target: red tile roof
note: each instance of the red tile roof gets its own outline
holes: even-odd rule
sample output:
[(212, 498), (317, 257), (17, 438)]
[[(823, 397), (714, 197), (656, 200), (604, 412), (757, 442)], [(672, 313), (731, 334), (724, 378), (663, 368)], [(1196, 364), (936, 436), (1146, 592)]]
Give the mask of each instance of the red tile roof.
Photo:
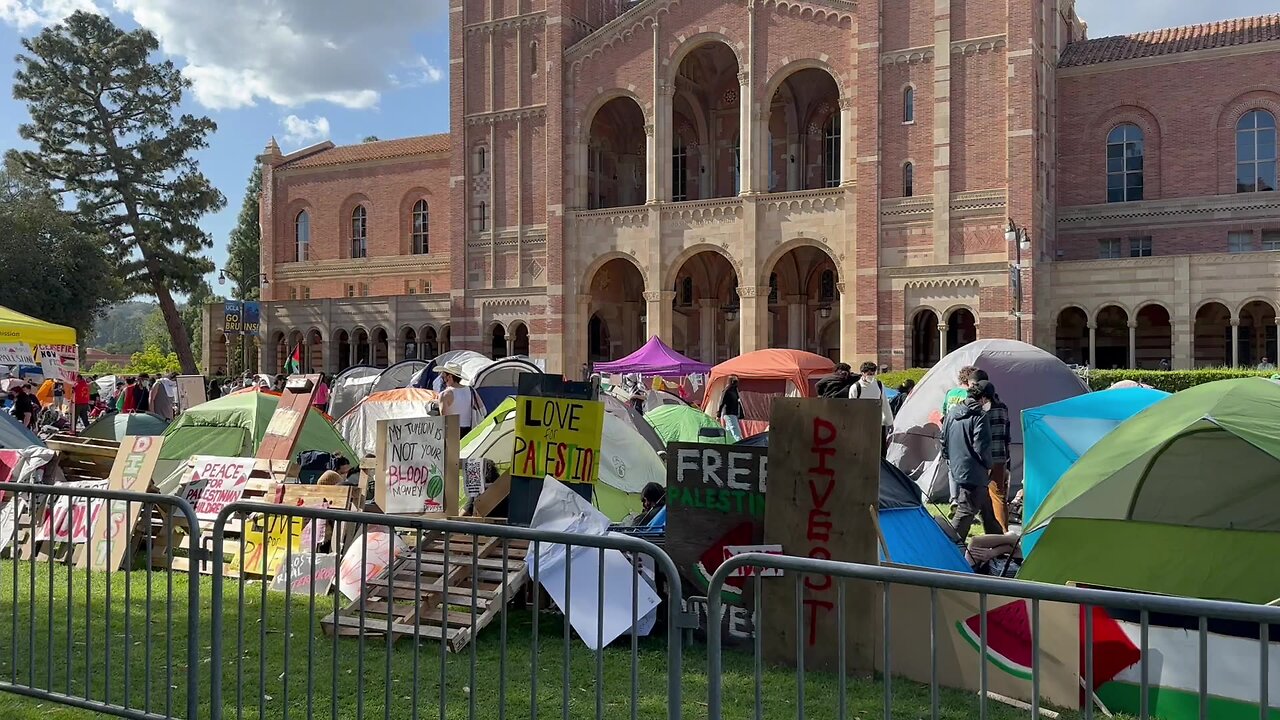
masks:
[(1060, 60), (1059, 67), (1083, 66), (1115, 61), (1160, 56), (1184, 52), (1280, 40), (1280, 13), (1147, 32), (1131, 35), (1106, 37), (1078, 42), (1068, 45)]
[(291, 169), (320, 167), (442, 153), (447, 153), (450, 149), (450, 137), (447, 133), (382, 141), (376, 141), (344, 146), (332, 146), (287, 162), (282, 167)]

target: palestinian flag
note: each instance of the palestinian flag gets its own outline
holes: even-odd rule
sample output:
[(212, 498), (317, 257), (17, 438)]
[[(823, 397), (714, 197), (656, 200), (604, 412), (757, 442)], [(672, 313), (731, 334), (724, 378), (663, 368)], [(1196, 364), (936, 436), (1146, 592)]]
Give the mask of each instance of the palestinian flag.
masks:
[[(731, 530), (705, 551), (693, 569), (694, 576), (703, 593), (709, 588), (711, 577), (725, 560), (725, 546), (751, 545), (756, 542), (755, 526), (750, 522), (745, 522)], [(721, 592), (722, 601), (735, 605), (742, 605), (742, 593), (746, 578), (742, 577), (731, 577), (726, 579)]]
[(290, 357), (285, 366), (285, 372), (288, 374), (298, 374), (302, 372), (301, 343), (294, 348)]

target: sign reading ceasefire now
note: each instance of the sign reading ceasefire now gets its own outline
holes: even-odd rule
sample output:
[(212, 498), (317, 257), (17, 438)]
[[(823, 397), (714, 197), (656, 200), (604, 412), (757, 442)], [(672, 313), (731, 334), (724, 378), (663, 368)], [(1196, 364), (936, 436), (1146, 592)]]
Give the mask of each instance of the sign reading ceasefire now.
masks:
[(550, 397), (518, 396), (512, 475), (540, 479), (550, 476), (563, 483), (593, 484), (597, 481), (604, 412), (603, 403), (596, 401)]

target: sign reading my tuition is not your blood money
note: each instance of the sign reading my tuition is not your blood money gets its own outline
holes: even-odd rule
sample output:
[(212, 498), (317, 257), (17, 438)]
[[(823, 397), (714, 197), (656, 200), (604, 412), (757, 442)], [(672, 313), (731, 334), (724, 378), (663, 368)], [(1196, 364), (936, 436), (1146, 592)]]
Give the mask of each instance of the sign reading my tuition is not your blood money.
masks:
[(375, 477), (375, 501), (386, 514), (422, 515), (435, 514), (453, 515), (457, 513), (459, 424), (457, 415), (383, 420), (377, 423), (377, 457)]
[(516, 422), (513, 461), (513, 475), (532, 478), (551, 477), (563, 483), (578, 484), (594, 484), (598, 478), (600, 450), (604, 416), (603, 402), (555, 397), (518, 396), (516, 400)]

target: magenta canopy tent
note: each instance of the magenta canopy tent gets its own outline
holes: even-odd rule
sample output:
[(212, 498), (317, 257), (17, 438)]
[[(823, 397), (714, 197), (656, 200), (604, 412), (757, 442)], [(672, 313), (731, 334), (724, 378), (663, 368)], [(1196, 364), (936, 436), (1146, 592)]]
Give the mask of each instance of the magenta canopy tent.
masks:
[(684, 356), (676, 352), (655, 335), (640, 348), (626, 357), (610, 362), (593, 364), (593, 372), (617, 374), (639, 374), (643, 376), (659, 376), (670, 377), (709, 372), (711, 366)]

